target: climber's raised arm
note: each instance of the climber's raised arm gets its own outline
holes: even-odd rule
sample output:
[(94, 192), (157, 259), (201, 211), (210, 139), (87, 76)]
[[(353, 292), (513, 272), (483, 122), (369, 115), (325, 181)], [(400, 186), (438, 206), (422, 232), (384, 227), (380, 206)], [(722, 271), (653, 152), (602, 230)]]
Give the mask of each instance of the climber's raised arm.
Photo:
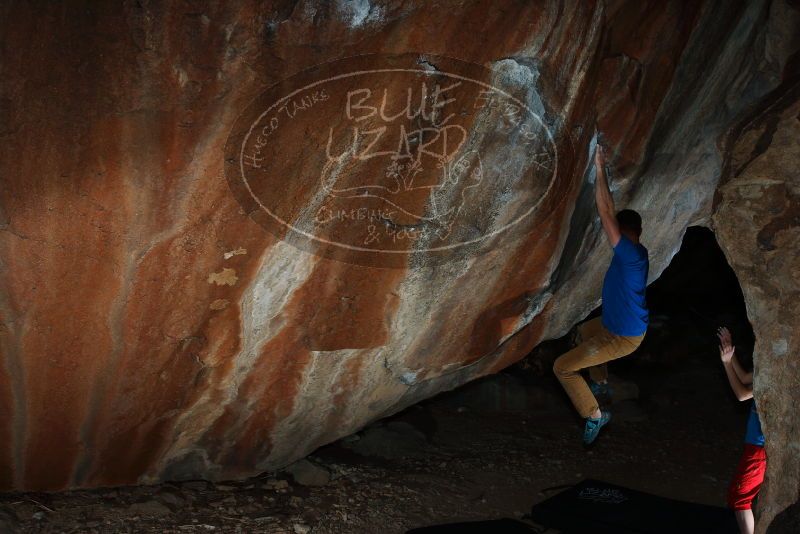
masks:
[[(734, 353), (735, 349), (732, 343), (730, 332), (725, 327), (718, 329), (718, 337), (720, 341), (720, 356), (730, 385), (739, 402), (753, 398), (752, 375), (748, 373), (743, 376), (740, 373), (744, 374)], [(739, 370), (735, 369), (739, 366)]]
[(732, 343), (732, 337), (730, 332), (727, 327), (720, 327), (717, 332), (720, 343), (720, 351), (724, 349), (733, 355), (729, 358), (731, 366), (735, 374), (743, 385), (752, 385), (753, 381), (753, 375), (752, 371), (745, 371), (738, 360), (734, 353), (735, 349)]
[(596, 179), (595, 186), (595, 198), (602, 225), (605, 232), (612, 247), (615, 247), (620, 240), (621, 234), (615, 211), (614, 201), (609, 188), (605, 171), (605, 156), (602, 147), (598, 144), (596, 149), (595, 156)]

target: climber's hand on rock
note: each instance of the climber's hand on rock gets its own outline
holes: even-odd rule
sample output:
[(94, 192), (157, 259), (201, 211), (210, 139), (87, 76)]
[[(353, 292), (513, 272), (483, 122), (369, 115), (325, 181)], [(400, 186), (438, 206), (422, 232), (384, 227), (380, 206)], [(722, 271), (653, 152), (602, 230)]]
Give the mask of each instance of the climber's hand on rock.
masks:
[(596, 148), (595, 155), (595, 164), (598, 169), (604, 169), (605, 162), (606, 162), (604, 150), (599, 143)]

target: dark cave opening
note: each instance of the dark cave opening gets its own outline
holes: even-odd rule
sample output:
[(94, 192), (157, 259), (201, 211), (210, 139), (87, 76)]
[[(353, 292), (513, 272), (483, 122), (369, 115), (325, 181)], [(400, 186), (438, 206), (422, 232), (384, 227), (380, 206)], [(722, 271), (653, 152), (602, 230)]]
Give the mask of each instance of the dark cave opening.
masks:
[(662, 334), (678, 330), (687, 331), (686, 339), (697, 339), (698, 345), (687, 344), (687, 353), (717, 347), (717, 341), (713, 335), (717, 326), (727, 326), (734, 334), (736, 353), (743, 365), (752, 367), (752, 353), (755, 340), (752, 327), (748, 318), (743, 294), (735, 273), (728, 263), (711, 230), (706, 227), (689, 227), (684, 236), (681, 248), (659, 278), (648, 287), (647, 298), (654, 320), (642, 349), (651, 352), (658, 352)]
[[(657, 389), (658, 384), (676, 383), (674, 371), (690, 367), (707, 368), (715, 383), (720, 381), (727, 387), (724, 373), (719, 363), (716, 329), (725, 325), (732, 333), (737, 356), (744, 367), (751, 369), (755, 338), (748, 316), (743, 294), (735, 273), (728, 263), (711, 230), (700, 225), (687, 228), (680, 248), (664, 271), (647, 289), (647, 301), (650, 313), (650, 324), (644, 341), (633, 354), (615, 361), (611, 364), (612, 374), (645, 376), (645, 389)], [(576, 325), (568, 334), (558, 339), (546, 341), (537, 346), (527, 358), (504, 371), (522, 377), (531, 373), (547, 375), (554, 358), (572, 347)], [(596, 308), (585, 320), (599, 316), (602, 308)]]
[[(711, 230), (705, 227), (695, 226), (687, 229), (680, 248), (660, 277), (647, 287), (647, 299), (650, 315), (650, 324), (644, 342), (630, 357), (621, 358), (611, 364), (612, 373), (635, 381), (640, 391), (639, 401), (655, 409), (670, 406), (665, 397), (670, 389), (680, 390), (682, 395), (671, 401), (679, 406), (689, 400), (697, 405), (729, 406), (733, 400), (734, 409), (746, 414), (746, 403), (736, 404), (720, 362), (716, 329), (724, 325), (731, 331), (736, 349), (736, 356), (745, 368), (752, 369), (755, 338), (747, 313), (743, 294), (735, 273), (728, 263)], [(722, 390), (722, 395), (708, 395), (712, 391)], [(590, 317), (601, 314), (599, 309), (593, 312)], [(567, 340), (560, 341), (561, 349)]]

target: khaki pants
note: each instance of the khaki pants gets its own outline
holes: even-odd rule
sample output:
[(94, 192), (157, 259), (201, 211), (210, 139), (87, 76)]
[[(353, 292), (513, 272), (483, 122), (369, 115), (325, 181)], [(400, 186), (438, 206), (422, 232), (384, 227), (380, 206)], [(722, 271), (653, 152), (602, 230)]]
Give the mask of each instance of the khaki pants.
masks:
[(621, 336), (611, 333), (603, 325), (599, 317), (579, 325), (579, 345), (556, 359), (553, 368), (554, 372), (564, 388), (581, 417), (589, 417), (598, 407), (598, 403), (579, 371), (588, 367), (592, 380), (597, 382), (605, 380), (608, 376), (606, 362), (620, 358), (630, 354), (639, 346), (644, 338), (645, 334), (638, 336)]

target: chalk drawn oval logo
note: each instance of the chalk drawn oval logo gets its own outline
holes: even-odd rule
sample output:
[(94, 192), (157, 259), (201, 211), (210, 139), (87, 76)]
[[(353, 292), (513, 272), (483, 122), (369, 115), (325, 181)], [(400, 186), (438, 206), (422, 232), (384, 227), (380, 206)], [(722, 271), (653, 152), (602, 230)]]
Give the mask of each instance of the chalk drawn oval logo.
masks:
[(551, 190), (559, 163), (555, 138), (535, 108), (535, 90), (518, 67), (495, 64), (491, 68), (437, 56), (408, 54), (357, 56), (314, 67), (281, 82), (264, 92), (240, 115), (227, 141), (225, 159), (226, 177), (236, 197), (249, 215), (278, 237), (315, 254), (355, 264), (388, 267), (407, 265), (412, 254), (429, 261), (445, 261), (481, 253), (530, 231), (531, 218)]

